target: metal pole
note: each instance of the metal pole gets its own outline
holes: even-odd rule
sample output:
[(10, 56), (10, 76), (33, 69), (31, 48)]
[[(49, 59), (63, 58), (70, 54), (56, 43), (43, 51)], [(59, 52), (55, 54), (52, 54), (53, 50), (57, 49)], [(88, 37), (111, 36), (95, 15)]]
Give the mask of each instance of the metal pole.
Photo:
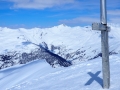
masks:
[(109, 51), (108, 38), (107, 23), (107, 19), (106, 4), (106, 0), (101, 0), (101, 6), (100, 4), (101, 8), (101, 24), (102, 24), (106, 26), (106, 30), (101, 31), (101, 37), (102, 51), (102, 64), (103, 78), (103, 88), (109, 89), (110, 85), (110, 75), (109, 60)]
[(101, 9), (101, 23), (103, 24), (107, 24), (107, 17), (106, 4), (106, 0), (101, 0), (100, 4), (101, 3), (100, 7)]

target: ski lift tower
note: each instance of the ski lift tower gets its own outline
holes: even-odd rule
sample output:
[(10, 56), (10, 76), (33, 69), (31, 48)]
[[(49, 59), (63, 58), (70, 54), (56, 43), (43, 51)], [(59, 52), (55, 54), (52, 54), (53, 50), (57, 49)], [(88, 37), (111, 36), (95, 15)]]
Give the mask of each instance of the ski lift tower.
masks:
[(109, 89), (110, 85), (110, 75), (109, 60), (109, 51), (108, 38), (108, 34), (110, 27), (107, 26), (107, 17), (106, 4), (106, 0), (100, 0), (100, 7), (101, 11), (100, 18), (101, 22), (99, 23), (93, 23), (92, 26), (92, 30), (97, 30), (101, 31), (101, 41), (102, 55), (102, 65), (103, 79), (103, 88), (105, 89)]

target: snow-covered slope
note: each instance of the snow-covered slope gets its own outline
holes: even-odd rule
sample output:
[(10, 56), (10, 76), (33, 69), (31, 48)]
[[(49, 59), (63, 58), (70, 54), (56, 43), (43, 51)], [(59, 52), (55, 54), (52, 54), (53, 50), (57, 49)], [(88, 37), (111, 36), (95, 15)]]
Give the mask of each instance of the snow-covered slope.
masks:
[[(102, 66), (102, 62), (101, 58), (98, 58), (87, 62), (79, 63), (81, 64), (71, 66), (67, 68), (61, 67), (57, 68), (53, 68), (48, 65), (47, 63), (42, 60), (38, 60), (27, 64), (25, 65), (20, 65), (14, 66), (10, 68), (4, 69), (0, 71), (0, 90), (103, 90), (102, 87), (102, 69), (101, 71)], [(110, 55), (111, 78), (111, 82), (110, 89), (108, 90), (120, 90), (120, 77), (119, 79), (120, 72), (118, 67), (120, 66), (120, 57), (117, 55), (112, 55), (111, 57)]]

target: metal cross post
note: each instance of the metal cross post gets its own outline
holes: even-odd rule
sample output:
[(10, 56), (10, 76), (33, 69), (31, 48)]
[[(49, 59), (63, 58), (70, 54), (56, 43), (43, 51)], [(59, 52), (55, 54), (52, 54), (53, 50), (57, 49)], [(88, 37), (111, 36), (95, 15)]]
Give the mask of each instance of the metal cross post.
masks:
[(110, 75), (109, 60), (109, 52), (108, 37), (108, 32), (110, 28), (107, 26), (107, 17), (106, 4), (106, 0), (101, 0), (100, 4), (101, 3), (100, 7), (101, 9), (101, 23), (93, 23), (92, 25), (92, 29), (95, 30), (100, 30), (101, 32), (101, 39), (102, 53), (102, 64), (103, 78), (103, 88), (108, 89), (109, 89), (110, 85)]

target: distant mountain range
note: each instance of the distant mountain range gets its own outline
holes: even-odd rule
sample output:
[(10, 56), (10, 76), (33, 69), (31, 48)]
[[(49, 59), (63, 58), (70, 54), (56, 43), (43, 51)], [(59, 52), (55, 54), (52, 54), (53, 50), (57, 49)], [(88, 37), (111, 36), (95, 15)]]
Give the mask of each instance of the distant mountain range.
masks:
[[(72, 64), (76, 64), (82, 62), (80, 61), (85, 61), (94, 59), (102, 56), (101, 51), (101, 32), (99, 31), (91, 30), (91, 26), (79, 27), (81, 26), (71, 27), (63, 25), (58, 25), (60, 26), (56, 26), (49, 28), (36, 28), (28, 29), (22, 28), (16, 29), (12, 29), (5, 27), (0, 27), (0, 42), (1, 40), (0, 48), (1, 46), (0, 53), (1, 57), (6, 55), (8, 56), (12, 56), (13, 54), (14, 59), (17, 58), (15, 62), (18, 63), (20, 63), (20, 57), (22, 61), (23, 60), (23, 56), (22, 56), (24, 53), (29, 54), (31, 53), (34, 54), (34, 55), (30, 57), (29, 58), (28, 62), (31, 61), (30, 58), (33, 60), (40, 59), (40, 58), (33, 58), (33, 56), (35, 57), (35, 53), (37, 56), (38, 54), (38, 50), (40, 50), (40, 49), (39, 45), (43, 47), (46, 50), (50, 51), (50, 52), (59, 56), (68, 61), (72, 62)], [(109, 43), (110, 55), (113, 54), (119, 54), (120, 52), (120, 25), (110, 24), (111, 30), (109, 33)], [(1, 66), (2, 64), (4, 62), (1, 62)], [(27, 58), (28, 58), (29, 55), (27, 55)], [(46, 58), (41, 58), (43, 59), (45, 59)], [(24, 55), (24, 56), (25, 57), (26, 55)]]

